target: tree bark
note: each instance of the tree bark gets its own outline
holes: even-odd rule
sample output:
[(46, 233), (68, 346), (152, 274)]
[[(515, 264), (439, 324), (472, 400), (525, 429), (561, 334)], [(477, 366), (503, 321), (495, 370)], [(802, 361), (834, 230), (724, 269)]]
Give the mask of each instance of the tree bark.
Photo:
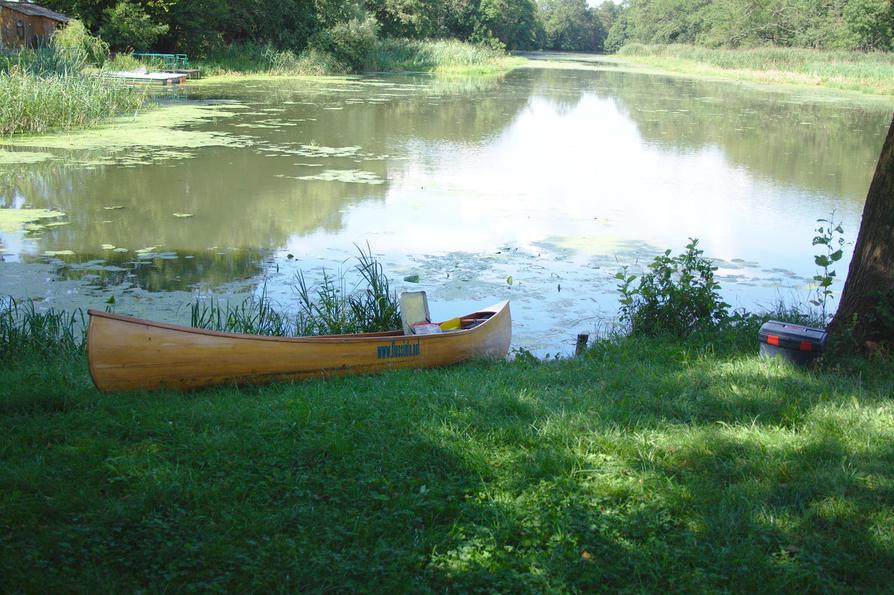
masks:
[(894, 344), (894, 121), (892, 121), (867, 195), (860, 228), (838, 310), (829, 328), (830, 338), (833, 344), (847, 350), (862, 352), (873, 349), (884, 344)]

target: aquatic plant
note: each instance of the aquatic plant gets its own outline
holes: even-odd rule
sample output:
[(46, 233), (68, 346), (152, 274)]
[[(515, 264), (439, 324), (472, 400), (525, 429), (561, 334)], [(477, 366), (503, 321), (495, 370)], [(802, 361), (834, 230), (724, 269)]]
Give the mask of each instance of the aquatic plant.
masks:
[(259, 297), (251, 296), (235, 306), (226, 302), (222, 304), (219, 300), (210, 299), (207, 303), (197, 300), (190, 307), (190, 323), (193, 327), (218, 331), (269, 336), (290, 336), (295, 334), (294, 326), (267, 296), (265, 285)]
[(475, 45), (454, 40), (432, 40), (384, 39), (379, 41), (369, 53), (364, 69), (370, 71), (404, 71), (448, 73), (452, 72), (475, 73), (493, 72), (504, 69), (507, 56), (504, 51), (479, 45)]
[(272, 301), (266, 294), (266, 285), (259, 296), (251, 296), (235, 306), (212, 299), (206, 302), (198, 300), (190, 306), (190, 324), (194, 327), (227, 332), (275, 336), (314, 336), (395, 330), (401, 327), (398, 297), (392, 289), (382, 266), (367, 246), (366, 252), (360, 247), (353, 270), (355, 278), (353, 286), (349, 287), (350, 277), (342, 271), (335, 275), (324, 269), (321, 280), (315, 287), (309, 284), (303, 272), (298, 271), (294, 288), (298, 299), (298, 313), (291, 319), (281, 306)]

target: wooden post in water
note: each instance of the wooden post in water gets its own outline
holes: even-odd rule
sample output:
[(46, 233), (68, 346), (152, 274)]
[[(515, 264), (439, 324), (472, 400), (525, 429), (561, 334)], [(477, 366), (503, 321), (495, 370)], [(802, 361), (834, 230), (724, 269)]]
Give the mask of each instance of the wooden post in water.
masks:
[(575, 356), (580, 356), (586, 349), (588, 344), (589, 334), (577, 334), (576, 348), (575, 351)]

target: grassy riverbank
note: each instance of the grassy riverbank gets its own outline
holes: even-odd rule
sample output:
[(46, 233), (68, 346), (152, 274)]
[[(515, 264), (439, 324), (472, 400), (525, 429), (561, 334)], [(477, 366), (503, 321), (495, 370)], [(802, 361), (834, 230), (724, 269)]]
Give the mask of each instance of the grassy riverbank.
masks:
[(196, 63), (205, 76), (238, 75), (310, 76), (346, 74), (352, 72), (422, 72), (448, 74), (487, 74), (505, 71), (523, 63), (523, 59), (509, 57), (505, 52), (453, 40), (415, 40), (375, 39), (357, 55), (356, 62), (353, 66), (330, 53), (314, 49), (310, 49), (300, 53), (251, 44), (234, 45), (219, 49)]
[(821, 87), (881, 95), (894, 95), (894, 53), (842, 51), (825, 51), (794, 48), (714, 49), (679, 44), (667, 45), (628, 44), (617, 53), (621, 60), (685, 74), (717, 77), (771, 84), (791, 84)]
[(884, 590), (894, 578), (894, 364), (882, 361), (859, 364), (845, 372), (799, 370), (757, 358), (753, 327), (688, 340), (628, 339), (600, 343), (581, 359), (541, 362), (523, 356), (510, 363), (478, 363), (459, 367), (241, 389), (227, 387), (203, 392), (102, 395), (91, 386), (83, 353), (76, 349), (46, 350), (46, 339), (0, 354), (0, 491), (0, 590), (10, 592), (162, 590), (476, 590), (527, 591)]

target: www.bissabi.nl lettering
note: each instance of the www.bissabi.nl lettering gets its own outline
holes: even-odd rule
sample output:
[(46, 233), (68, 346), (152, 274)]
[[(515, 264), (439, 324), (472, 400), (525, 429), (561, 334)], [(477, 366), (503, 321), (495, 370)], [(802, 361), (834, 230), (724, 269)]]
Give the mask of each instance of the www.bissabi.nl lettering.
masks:
[(392, 341), (389, 345), (385, 345), (377, 347), (377, 355), (378, 359), (388, 359), (397, 358), (416, 357), (420, 355), (420, 345), (419, 341), (411, 343), (399, 343)]

